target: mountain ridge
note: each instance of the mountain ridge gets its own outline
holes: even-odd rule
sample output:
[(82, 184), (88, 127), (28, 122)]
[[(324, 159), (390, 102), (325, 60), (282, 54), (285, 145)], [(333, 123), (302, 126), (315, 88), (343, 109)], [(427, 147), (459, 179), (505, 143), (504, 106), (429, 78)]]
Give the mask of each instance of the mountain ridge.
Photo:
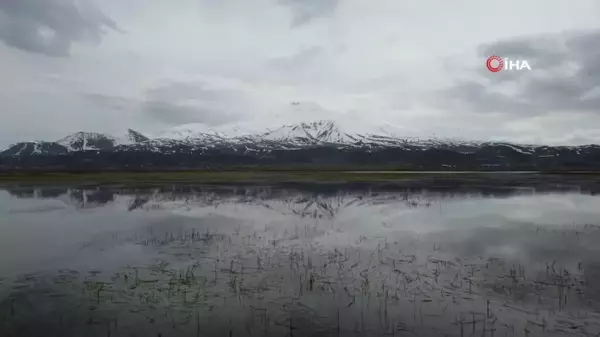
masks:
[(169, 137), (150, 138), (130, 128), (124, 134), (116, 136), (94, 132), (77, 132), (55, 141), (34, 141), (17, 143), (0, 153), (0, 167), (6, 169), (38, 167), (54, 167), (61, 168), (86, 167), (96, 168), (153, 167), (158, 169), (178, 167), (202, 168), (256, 165), (347, 166), (381, 165), (415, 169), (478, 169), (485, 168), (508, 169), (600, 169), (600, 146), (593, 144), (573, 146), (528, 145), (495, 141), (466, 141), (401, 137), (392, 130), (381, 128), (367, 132), (350, 132), (332, 120), (317, 120), (317, 121), (288, 124), (253, 133), (240, 132), (233, 135), (218, 130), (208, 129), (200, 131), (181, 129)]

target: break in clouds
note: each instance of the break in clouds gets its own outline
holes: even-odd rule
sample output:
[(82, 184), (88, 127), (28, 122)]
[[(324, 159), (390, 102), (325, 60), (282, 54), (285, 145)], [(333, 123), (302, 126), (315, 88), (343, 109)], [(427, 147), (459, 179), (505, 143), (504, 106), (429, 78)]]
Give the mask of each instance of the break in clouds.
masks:
[[(0, 2), (0, 89), (1, 112), (0, 146), (26, 139), (55, 139), (79, 130), (106, 132), (129, 127), (153, 135), (171, 128), (186, 127), (205, 128), (244, 125), (259, 127), (317, 119), (334, 119), (358, 129), (367, 124), (393, 125), (407, 136), (434, 137), (560, 144), (600, 143), (600, 23), (598, 2), (581, 0), (576, 8), (563, 1), (507, 2), (490, 17), (487, 5), (473, 0), (445, 1), (336, 0), (318, 1), (280, 0), (258, 0), (252, 3), (232, 0), (183, 0), (176, 3), (159, 0), (5, 0)], [(533, 69), (529, 72), (488, 72), (484, 62), (490, 55), (527, 60)]]

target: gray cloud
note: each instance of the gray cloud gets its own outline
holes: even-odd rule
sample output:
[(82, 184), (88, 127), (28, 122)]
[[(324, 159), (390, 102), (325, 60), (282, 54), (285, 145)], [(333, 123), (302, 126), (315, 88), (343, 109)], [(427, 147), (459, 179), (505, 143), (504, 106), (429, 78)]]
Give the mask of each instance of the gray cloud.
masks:
[(119, 30), (115, 22), (104, 14), (89, 1), (63, 0), (1, 0), (0, 5), (0, 40), (12, 47), (35, 53), (45, 54), (51, 56), (68, 56), (72, 43), (99, 43), (105, 33), (105, 28)]
[(143, 104), (143, 111), (149, 116), (165, 125), (170, 126), (192, 123), (201, 123), (212, 126), (222, 125), (231, 122), (239, 120), (239, 116), (233, 112), (221, 108), (215, 107), (189, 106), (179, 103), (172, 103), (160, 101), (148, 101)]
[(311, 64), (317, 57), (323, 53), (323, 48), (319, 46), (316, 46), (304, 49), (293, 55), (289, 57), (284, 57), (274, 58), (269, 61), (269, 66), (270, 66), (278, 70), (291, 71), (299, 69), (307, 66)]
[(173, 126), (191, 123), (201, 123), (212, 126), (220, 125), (240, 120), (240, 111), (231, 104), (238, 104), (244, 98), (240, 92), (230, 89), (219, 89), (211, 87), (208, 83), (188, 82), (180, 82), (175, 81), (145, 90), (145, 97), (141, 99), (134, 99), (94, 93), (84, 93), (83, 96), (98, 106), (115, 111), (137, 111), (140, 117), (146, 119), (147, 122), (156, 122), (164, 126)]
[(339, 4), (339, 0), (280, 0), (281, 4), (289, 7), (292, 11), (293, 18), (292, 19), (292, 26), (297, 27), (305, 24), (316, 18), (331, 16), (335, 11)]
[[(481, 66), (471, 71), (478, 76), (476, 80), (460, 81), (444, 93), (444, 104), (452, 103), (457, 108), (467, 108), (476, 112), (502, 112), (535, 115), (548, 112), (568, 112), (597, 113), (600, 105), (600, 37), (599, 30), (580, 32), (573, 32), (550, 36), (542, 36), (501, 41), (481, 46), (478, 51), (481, 58)], [(527, 60), (533, 69), (529, 72), (516, 72), (502, 71), (498, 73), (491, 73), (483, 66), (486, 58), (492, 55)], [(512, 88), (515, 93), (501, 92), (507, 88)]]
[(159, 122), (169, 125), (176, 125), (190, 123), (202, 123), (213, 126), (225, 124), (240, 119), (240, 111), (236, 110), (238, 104), (243, 98), (241, 93), (235, 90), (226, 88), (215, 88), (208, 83), (200, 82), (181, 82), (174, 81), (145, 91), (147, 99), (143, 104), (142, 111)]
[(137, 101), (122, 97), (117, 96), (113, 96), (95, 93), (85, 93), (81, 95), (89, 101), (98, 107), (104, 109), (108, 109), (114, 111), (135, 111), (135, 106), (140, 104)]
[(151, 99), (161, 101), (186, 100), (200, 100), (206, 102), (210, 102), (225, 101), (235, 96), (240, 95), (238, 91), (230, 89), (216, 89), (211, 87), (208, 83), (198, 82), (179, 82), (175, 81), (167, 84), (146, 90), (146, 95), (150, 97)]
[(290, 56), (273, 58), (267, 61), (266, 65), (267, 69), (272, 70), (275, 77), (285, 82), (294, 81), (305, 80), (315, 76), (319, 76), (320, 72), (311, 71), (311, 68), (324, 53), (324, 49), (318, 45), (310, 48), (303, 49), (296, 53)]
[[(597, 85), (598, 34), (590, 31), (552, 36), (538, 36), (542, 33), (600, 28), (598, 0), (577, 0), (577, 7), (560, 0), (505, 0), (482, 25), (480, 13), (489, 9), (485, 3), (473, 0), (448, 1), (282, 0), (247, 1), (229, 0), (176, 0), (177, 4), (163, 0), (0, 0), (0, 129), (0, 146), (23, 139), (57, 139), (78, 130), (109, 132), (128, 126), (146, 133), (162, 134), (165, 128), (183, 122), (182, 128), (206, 130), (204, 123), (252, 126), (253, 130), (278, 125), (325, 118), (335, 119), (354, 130), (369, 128), (362, 118), (374, 124), (389, 123), (401, 127), (406, 136), (512, 140), (540, 143), (600, 142), (600, 115), (591, 114), (600, 90)], [(483, 64), (488, 55), (529, 58), (535, 70), (530, 73), (488, 73)], [(318, 102), (329, 114), (289, 102)], [(127, 34), (114, 34), (115, 22), (127, 29)], [(90, 6), (95, 2), (113, 21)], [(71, 54), (76, 57), (39, 57), (43, 55), (64, 56)], [(468, 57), (479, 58), (465, 63)], [(100, 42), (96, 48), (86, 47)]]

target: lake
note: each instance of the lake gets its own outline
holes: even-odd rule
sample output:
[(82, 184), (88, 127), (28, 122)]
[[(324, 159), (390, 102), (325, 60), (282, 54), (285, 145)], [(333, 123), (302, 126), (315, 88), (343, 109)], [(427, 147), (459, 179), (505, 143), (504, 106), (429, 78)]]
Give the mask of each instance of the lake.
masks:
[(600, 201), (596, 184), (516, 184), (510, 185), (418, 183), (418, 177), (410, 184), (336, 184), (236, 185), (164, 184), (137, 186), (6, 186), (0, 189), (0, 336), (211, 336), (598, 336), (600, 332)]

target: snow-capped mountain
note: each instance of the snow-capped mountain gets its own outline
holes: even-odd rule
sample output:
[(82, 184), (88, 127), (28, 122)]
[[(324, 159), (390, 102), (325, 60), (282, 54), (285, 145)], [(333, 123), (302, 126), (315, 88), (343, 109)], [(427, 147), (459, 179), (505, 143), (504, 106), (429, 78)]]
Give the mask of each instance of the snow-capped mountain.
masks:
[(206, 149), (222, 147), (235, 148), (253, 148), (266, 151), (276, 149), (299, 149), (318, 146), (330, 146), (340, 148), (422, 148), (459, 149), (463, 152), (472, 152), (484, 146), (502, 146), (519, 153), (531, 154), (534, 150), (544, 148), (543, 146), (527, 145), (520, 145), (502, 142), (461, 141), (446, 139), (422, 139), (414, 137), (402, 137), (398, 135), (399, 128), (389, 125), (367, 127), (365, 132), (358, 132), (339, 123), (329, 120), (322, 120), (304, 123), (289, 124), (260, 131), (251, 131), (247, 128), (208, 128), (203, 125), (194, 124), (181, 126), (165, 131), (160, 137), (150, 138), (132, 129), (128, 129), (125, 134), (116, 136), (93, 132), (78, 132), (53, 142), (38, 141), (17, 143), (4, 154), (59, 154), (64, 152), (117, 150), (121, 151), (150, 149), (155, 152), (181, 146), (193, 147), (197, 149)]
[(125, 133), (115, 136), (94, 132), (77, 132), (55, 141), (39, 141), (41, 140), (21, 142), (12, 145), (7, 149), (1, 152), (0, 155), (5, 156), (51, 155), (65, 155), (71, 152), (86, 151), (109, 151), (115, 149), (119, 146), (128, 146), (145, 142), (151, 139), (134, 130), (128, 129)]
[(257, 135), (263, 140), (302, 144), (328, 143), (337, 144), (347, 144), (356, 142), (358, 140), (350, 134), (343, 131), (332, 121), (326, 120), (307, 123), (301, 123), (293, 125), (285, 125), (279, 128), (271, 129), (264, 133)]
[(135, 144), (143, 142), (150, 140), (151, 139), (141, 133), (132, 129), (128, 129), (125, 133), (119, 136), (115, 137), (115, 139), (118, 145), (124, 145)]
[(377, 125), (362, 125), (361, 131), (352, 126), (330, 120), (319, 120), (310, 122), (304, 122), (260, 129), (255, 125), (245, 125), (210, 128), (202, 124), (192, 124), (179, 126), (161, 133), (157, 139), (163, 139), (178, 140), (183, 142), (209, 146), (216, 144), (226, 146), (255, 146), (261, 148), (275, 148), (280, 147), (289, 148), (327, 145), (332, 146), (349, 147), (422, 146), (436, 146), (442, 144), (462, 144), (474, 142), (462, 142), (446, 140), (421, 139), (413, 137), (403, 137), (401, 128), (389, 124)]
[[(131, 129), (117, 136), (91, 132), (78, 132), (53, 142), (39, 141), (17, 143), (0, 154), (5, 161), (22, 163), (20, 159), (34, 157), (76, 157), (89, 164), (106, 157), (97, 165), (153, 166), (186, 167), (222, 165), (324, 165), (389, 165), (414, 168), (457, 168), (467, 169), (482, 168), (537, 169), (544, 167), (600, 167), (600, 146), (592, 145), (571, 147), (526, 145), (503, 142), (488, 142), (409, 138), (401, 136), (402, 128), (387, 124), (381, 125), (365, 125), (359, 130), (354, 126), (328, 120), (320, 120), (286, 125), (259, 130), (255, 125), (242, 125), (238, 127), (210, 128), (200, 124), (186, 125), (167, 130), (158, 137), (151, 138)], [(39, 161), (61, 166), (61, 160), (34, 159), (37, 166)]]
[(111, 149), (118, 145), (128, 145), (140, 143), (149, 140), (149, 138), (134, 130), (129, 129), (122, 135), (116, 136), (112, 136), (100, 133), (92, 132), (79, 132), (75, 133), (54, 142), (65, 147), (70, 151), (104, 150)]
[(0, 153), (1, 156), (12, 156), (16, 157), (30, 155), (63, 155), (68, 153), (68, 149), (61, 145), (55, 142), (35, 141), (30, 141), (28, 142), (20, 142), (13, 145), (4, 151)]
[(117, 143), (115, 139), (109, 136), (100, 133), (88, 132), (77, 132), (54, 142), (65, 147), (70, 151), (104, 150), (106, 150), (114, 147)]

